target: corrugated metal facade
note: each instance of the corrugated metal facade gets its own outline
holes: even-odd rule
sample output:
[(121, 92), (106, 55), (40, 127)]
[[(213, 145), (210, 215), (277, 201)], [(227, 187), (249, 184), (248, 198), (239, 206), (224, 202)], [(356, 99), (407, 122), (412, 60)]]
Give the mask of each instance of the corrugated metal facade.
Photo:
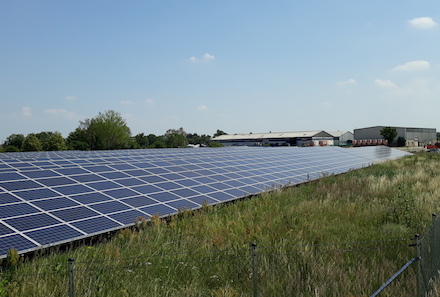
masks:
[[(405, 138), (407, 142), (407, 146), (422, 146), (427, 144), (436, 143), (436, 128), (423, 128), (401, 127), (395, 127), (397, 132), (396, 140), (399, 136)], [(354, 130), (354, 139), (358, 140), (365, 139), (380, 139), (384, 138), (380, 135), (380, 131), (384, 128), (389, 126), (374, 126), (372, 127), (362, 128)]]

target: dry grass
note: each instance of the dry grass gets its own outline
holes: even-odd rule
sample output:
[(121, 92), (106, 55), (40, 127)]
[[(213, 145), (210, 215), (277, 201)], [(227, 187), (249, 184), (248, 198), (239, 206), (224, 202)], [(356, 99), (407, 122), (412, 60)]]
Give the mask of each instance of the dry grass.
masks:
[[(416, 233), (422, 233), (431, 221), (431, 213), (439, 211), (440, 155), (425, 153), (336, 176), (329, 176), (313, 183), (274, 192), (224, 206), (206, 207), (199, 211), (185, 211), (167, 223), (154, 217), (150, 227), (140, 226), (137, 231), (123, 230), (112, 240), (92, 246), (82, 246), (66, 252), (43, 256), (20, 265), (15, 271), (3, 273), (2, 294), (9, 296), (66, 296), (68, 291), (67, 259), (74, 256), (76, 264), (75, 276), (77, 296), (252, 296), (253, 267), (250, 244), (255, 241), (258, 245), (258, 288), (261, 296), (369, 296), (410, 259), (415, 255), (414, 248), (407, 246), (410, 241), (370, 242), (392, 238), (410, 238)], [(416, 296), (416, 265), (407, 270), (383, 292), (380, 296)]]

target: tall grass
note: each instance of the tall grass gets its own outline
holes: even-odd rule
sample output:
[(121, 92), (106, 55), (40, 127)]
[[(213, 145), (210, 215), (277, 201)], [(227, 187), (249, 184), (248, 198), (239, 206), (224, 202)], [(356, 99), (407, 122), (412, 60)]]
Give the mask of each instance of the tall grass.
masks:
[[(430, 222), (431, 214), (438, 212), (440, 205), (440, 155), (427, 153), (412, 156), (335, 176), (329, 176), (317, 181), (299, 186), (275, 191), (234, 203), (213, 207), (207, 206), (197, 211), (184, 211), (167, 222), (154, 217), (148, 227), (141, 223), (136, 230), (124, 229), (111, 239), (91, 246), (84, 245), (69, 250), (36, 257), (12, 268), (4, 268), (0, 285), (0, 296), (67, 296), (68, 288), (67, 260), (72, 256), (75, 260), (75, 278), (76, 296), (252, 296), (253, 282), (253, 265), (250, 244), (257, 243), (258, 289), (260, 296), (369, 296), (416, 254), (414, 248), (408, 246), (414, 233), (423, 233)], [(416, 264), (408, 269), (383, 292), (381, 296), (416, 296)]]

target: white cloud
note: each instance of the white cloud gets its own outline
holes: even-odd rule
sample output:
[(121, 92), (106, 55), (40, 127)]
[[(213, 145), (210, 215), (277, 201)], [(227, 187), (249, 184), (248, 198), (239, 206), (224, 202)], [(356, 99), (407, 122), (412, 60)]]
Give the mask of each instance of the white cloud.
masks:
[(22, 114), (25, 116), (32, 116), (31, 109), (31, 108), (27, 106), (23, 106), (25, 107), (22, 107)]
[(146, 98), (145, 101), (145, 103), (150, 104), (154, 104), (155, 102), (156, 101), (152, 98)]
[(67, 113), (67, 111), (63, 109), (48, 109), (44, 110), (44, 113), (51, 114), (63, 114)]
[(56, 116), (61, 116), (69, 120), (79, 120), (82, 118), (76, 114), (76, 113), (68, 111), (64, 109), (47, 109), (43, 111), (45, 112), (44, 113)]
[(132, 101), (128, 100), (126, 101), (122, 100), (119, 102), (123, 105), (131, 105), (132, 103)]
[(200, 107), (199, 105), (197, 109), (201, 111), (205, 111), (209, 109), (208, 108), (206, 105), (200, 105)]
[(438, 24), (430, 17), (418, 17), (420, 18), (415, 18), (411, 20), (408, 21), (408, 23), (412, 26), (416, 28), (424, 29), (428, 29), (436, 26)]
[(377, 79), (374, 81), (377, 86), (385, 88), (397, 88), (397, 85), (395, 84), (390, 80), (383, 80)]
[(418, 61), (413, 61), (405, 63), (406, 64), (399, 65), (390, 70), (392, 71), (408, 71), (425, 70), (430, 68), (430, 63), (426, 61), (422, 60), (416, 60)]
[(352, 85), (356, 85), (357, 83), (355, 79), (349, 79), (345, 81), (340, 81), (336, 83), (337, 86), (342, 87)]
[(67, 101), (76, 101), (77, 99), (77, 97), (73, 96), (66, 96), (64, 99)]
[(188, 59), (192, 62), (207, 62), (215, 59), (215, 56), (208, 53), (206, 53), (201, 57), (203, 58), (197, 58), (193, 56)]
[(205, 53), (203, 57), (203, 58), (205, 61), (212, 60), (216, 57), (213, 55), (208, 54), (210, 53)]

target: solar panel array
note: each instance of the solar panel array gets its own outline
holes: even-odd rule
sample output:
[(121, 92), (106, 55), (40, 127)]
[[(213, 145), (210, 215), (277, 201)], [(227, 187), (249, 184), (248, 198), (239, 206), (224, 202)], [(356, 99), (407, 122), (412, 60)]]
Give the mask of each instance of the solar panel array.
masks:
[(135, 218), (139, 216), (149, 219), (153, 215), (165, 216), (176, 213), (180, 210), (200, 208), (204, 203), (215, 204), (237, 199), (278, 187), (301, 183), (318, 178), (325, 174), (338, 174), (386, 160), (402, 157), (408, 153), (386, 147), (370, 147), (345, 149), (337, 147), (316, 147), (312, 148), (284, 147), (275, 148), (230, 147), (226, 148), (135, 150), (111, 151), (72, 151), (52, 152), (0, 153), (0, 257), (4, 258), (11, 247), (23, 253), (84, 238), (133, 225)]

